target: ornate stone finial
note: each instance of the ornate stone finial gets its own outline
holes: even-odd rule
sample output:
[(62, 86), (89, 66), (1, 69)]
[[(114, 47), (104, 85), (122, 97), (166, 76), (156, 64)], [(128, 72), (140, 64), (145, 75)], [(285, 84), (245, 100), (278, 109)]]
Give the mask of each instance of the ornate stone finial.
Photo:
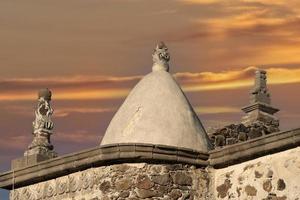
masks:
[(169, 65), (168, 63), (170, 59), (170, 55), (168, 51), (168, 49), (164, 42), (160, 42), (156, 47), (152, 55), (153, 59), (153, 64), (152, 71), (169, 71)]
[(54, 125), (51, 119), (52, 113), (53, 115), (53, 110), (50, 104), (52, 94), (50, 90), (47, 88), (48, 89), (43, 89), (38, 92), (38, 103), (37, 108), (35, 112), (35, 119), (33, 122), (33, 140), (31, 144), (29, 145), (28, 150), (23, 154), (26, 156), (39, 154), (44, 156), (47, 157), (51, 158), (56, 156), (56, 154), (53, 150), (53, 146), (50, 141), (50, 137), (53, 133), (53, 129)]
[(254, 124), (261, 123), (265, 125), (266, 127), (269, 126), (277, 130), (279, 130), (279, 119), (278, 119), (274, 116), (273, 115), (280, 110), (271, 106), (271, 101), (270, 94), (267, 88), (267, 80), (266, 71), (262, 70), (257, 70), (255, 73), (255, 85), (253, 89), (252, 91), (251, 89), (250, 105), (247, 106), (241, 109), (247, 114), (242, 118), (242, 123), (247, 126), (251, 126)]
[(267, 88), (267, 80), (266, 71), (262, 70), (257, 70), (255, 73), (255, 84), (254, 88), (251, 92), (250, 103), (258, 103), (271, 104), (271, 100), (270, 95)]
[(267, 86), (267, 80), (266, 71), (262, 70), (257, 70), (255, 73), (255, 84), (253, 89), (251, 90), (250, 105), (242, 108), (242, 110), (247, 114), (242, 118), (242, 122), (237, 124), (233, 124), (216, 130), (210, 134), (210, 137), (215, 146), (217, 147), (234, 144), (240, 142), (259, 137), (276, 132), (280, 131), (279, 126), (279, 120), (274, 114), (280, 110), (275, 108), (270, 105), (271, 101), (270, 95)]

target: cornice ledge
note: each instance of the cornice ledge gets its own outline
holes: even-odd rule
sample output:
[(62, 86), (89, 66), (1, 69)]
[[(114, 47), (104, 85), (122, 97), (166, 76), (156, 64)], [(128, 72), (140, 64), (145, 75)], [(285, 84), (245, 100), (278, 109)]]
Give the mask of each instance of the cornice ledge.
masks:
[(227, 146), (213, 150), (209, 152), (210, 157), (209, 160), (209, 165), (214, 166), (212, 167), (219, 168), (226, 167), (231, 165), (236, 164), (253, 159), (267, 155), (275, 153), (300, 146), (300, 128), (274, 133), (250, 140), (232, 145)]
[(160, 145), (129, 143), (124, 143), (122, 144), (117, 144), (105, 145), (70, 154), (43, 161), (33, 165), (22, 168), (13, 169), (10, 171), (0, 174), (0, 188), (11, 189), (13, 185), (16, 188), (56, 178), (65, 175), (93, 167), (104, 166), (117, 163), (136, 162), (161, 163), (167, 164), (178, 163), (189, 164), (199, 166), (207, 166), (208, 162), (209, 154), (207, 153), (196, 151), (191, 149)]

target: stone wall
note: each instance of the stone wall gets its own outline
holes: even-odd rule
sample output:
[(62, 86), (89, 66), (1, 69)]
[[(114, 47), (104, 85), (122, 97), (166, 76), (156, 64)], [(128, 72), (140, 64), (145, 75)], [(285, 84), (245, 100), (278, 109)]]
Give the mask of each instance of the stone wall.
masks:
[(11, 191), (10, 199), (15, 200), (40, 200), (44, 199), (51, 200), (88, 200), (133, 199), (163, 199), (167, 200), (178, 199), (184, 200), (193, 199), (209, 199), (208, 194), (209, 179), (206, 172), (202, 169), (198, 169), (191, 165), (173, 164), (151, 164), (142, 163), (138, 164), (118, 164), (93, 168), (71, 174), (47, 181), (38, 183)]
[(216, 199), (251, 199), (255, 200), (259, 199), (266, 200), (300, 200), (300, 147), (266, 156), (253, 160), (225, 168), (216, 170), (215, 169), (209, 170), (214, 177), (213, 184), (214, 192)]
[[(17, 169), (0, 174), (0, 187), (12, 190), (10, 199), (19, 200), (89, 200), (132, 199), (179, 199), (212, 200), (232, 199), (239, 200), (300, 200), (300, 128), (289, 131), (276, 133), (219, 149), (213, 150), (206, 154), (183, 149), (141, 144), (126, 144), (111, 146), (103, 146), (44, 161), (34, 165)], [(190, 164), (169, 164), (183, 162)], [(124, 162), (124, 164), (117, 164), (117, 162)]]

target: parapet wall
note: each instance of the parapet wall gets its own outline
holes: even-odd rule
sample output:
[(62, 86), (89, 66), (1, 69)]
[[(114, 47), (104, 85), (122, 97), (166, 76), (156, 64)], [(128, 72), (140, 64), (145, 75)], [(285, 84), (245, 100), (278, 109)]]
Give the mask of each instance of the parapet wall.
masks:
[(212, 169), (210, 174), (213, 174), (213, 192), (216, 199), (233, 199), (274, 200), (300, 200), (300, 147), (299, 147), (259, 158), (239, 164), (216, 170)]
[(10, 199), (17, 200), (68, 200), (131, 199), (192, 199), (199, 200), (234, 199), (293, 200), (300, 200), (300, 157), (300, 128), (288, 131), (276, 133), (237, 144), (205, 153), (181, 148), (158, 145), (134, 144), (118, 144), (98, 147), (44, 161), (37, 164), (19, 168), (0, 174), (0, 187), (12, 190)]
[(64, 176), (12, 190), (10, 196), (10, 200), (20, 200), (24, 199), (33, 200), (103, 200), (129, 199), (133, 200), (142, 199), (150, 199), (213, 200), (231, 199), (290, 200), (295, 200), (300, 197), (300, 147), (299, 147), (259, 158), (224, 168), (216, 169), (211, 167), (203, 168), (198, 168), (193, 165), (175, 164), (124, 163), (91, 168)]
[(208, 186), (209, 180), (206, 172), (202, 169), (197, 169), (193, 166), (189, 165), (175, 164), (152, 164), (140, 163), (138, 164), (118, 164), (107, 166), (92, 168), (65, 176), (31, 185), (11, 191), (10, 196), (10, 200), (38, 200), (42, 199), (49, 200), (118, 200), (130, 199), (133, 200), (150, 198), (161, 199), (203, 199), (208, 198), (209, 192)]

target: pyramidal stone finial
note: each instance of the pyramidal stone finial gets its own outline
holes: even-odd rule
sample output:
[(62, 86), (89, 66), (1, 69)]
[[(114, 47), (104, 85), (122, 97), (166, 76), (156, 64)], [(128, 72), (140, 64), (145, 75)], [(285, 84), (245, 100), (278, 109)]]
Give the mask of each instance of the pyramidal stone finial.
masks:
[(279, 109), (275, 108), (271, 105), (271, 99), (270, 94), (267, 87), (267, 72), (263, 70), (260, 69), (255, 72), (255, 82), (254, 87), (251, 91), (250, 96), (250, 105), (247, 106), (241, 109), (247, 114), (243, 117), (242, 122), (244, 125), (249, 126), (254, 124), (261, 123), (265, 124), (266, 126), (270, 126), (277, 130), (279, 130), (279, 119), (278, 119), (273, 115), (279, 111)]
[(169, 71), (169, 63), (168, 63), (170, 59), (170, 55), (168, 51), (168, 49), (164, 42), (160, 42), (156, 47), (152, 55), (153, 60), (153, 64), (152, 71)]
[(257, 70), (255, 73), (255, 84), (253, 89), (251, 92), (250, 104), (251, 103), (258, 103), (271, 104), (271, 100), (270, 95), (267, 88), (267, 80), (266, 71), (262, 70)]

